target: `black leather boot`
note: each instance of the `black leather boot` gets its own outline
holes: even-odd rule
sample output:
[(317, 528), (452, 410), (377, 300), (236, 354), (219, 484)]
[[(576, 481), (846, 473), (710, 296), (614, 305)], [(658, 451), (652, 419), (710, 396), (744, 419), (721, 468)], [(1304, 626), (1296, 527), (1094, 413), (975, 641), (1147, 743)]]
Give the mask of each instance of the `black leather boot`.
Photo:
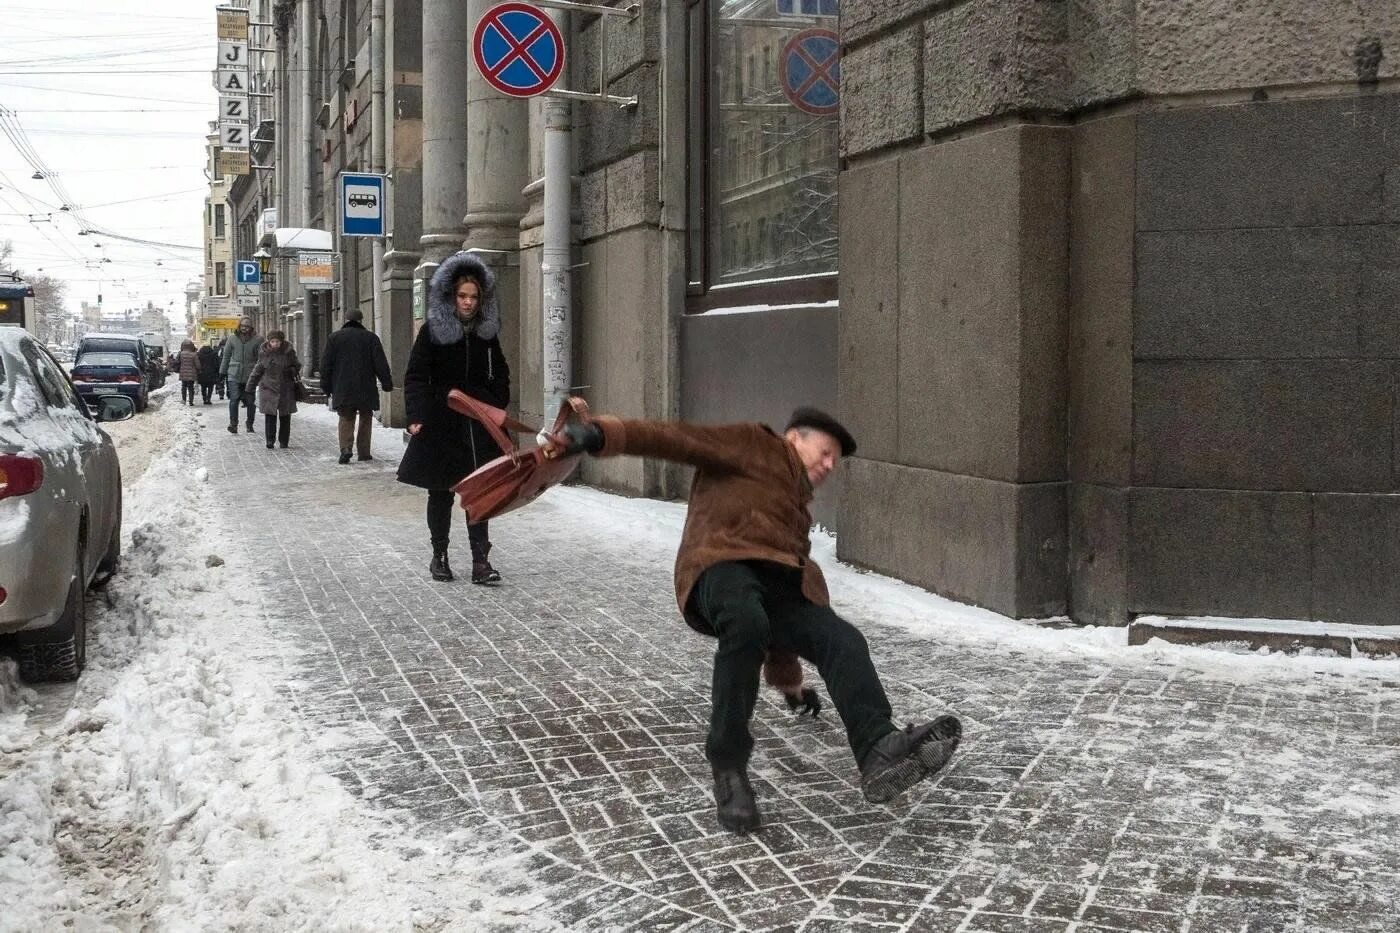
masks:
[(435, 548), (429, 569), (433, 580), (441, 582), (449, 582), (455, 579), (454, 575), (450, 567), (446, 548), (439, 549)]
[(491, 547), (490, 543), (480, 544), (473, 542), (471, 547), (473, 556), (472, 583), (481, 585), (492, 584), (500, 582), (501, 576), (491, 565), (488, 558)]
[(961, 722), (953, 715), (943, 715), (930, 722), (889, 733), (880, 739), (860, 763), (863, 792), (870, 803), (886, 803), (922, 780), (940, 771), (951, 757), (961, 738)]
[(741, 834), (756, 831), (762, 826), (754, 795), (744, 767), (731, 768), (712, 765), (714, 780), (714, 790), (718, 821), (725, 830)]
[(346, 449), (341, 449), (338, 462), (341, 466), (350, 463), (351, 457), (351, 451)]

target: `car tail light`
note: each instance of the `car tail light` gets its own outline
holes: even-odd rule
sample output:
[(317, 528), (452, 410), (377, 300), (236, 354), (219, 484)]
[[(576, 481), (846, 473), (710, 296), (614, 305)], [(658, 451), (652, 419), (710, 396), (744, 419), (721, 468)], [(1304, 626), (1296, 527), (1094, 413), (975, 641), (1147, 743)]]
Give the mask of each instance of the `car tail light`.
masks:
[(0, 499), (27, 494), (35, 491), (43, 484), (43, 461), (36, 457), (24, 455), (0, 455)]
[(71, 381), (75, 383), (85, 383), (91, 381), (87, 374), (79, 373), (74, 373), (70, 375)]
[(118, 377), (116, 381), (126, 383), (139, 383), (143, 380), (140, 375), (124, 374)]
[(0, 604), (2, 604), (6, 601), (8, 594), (4, 587), (0, 587)]

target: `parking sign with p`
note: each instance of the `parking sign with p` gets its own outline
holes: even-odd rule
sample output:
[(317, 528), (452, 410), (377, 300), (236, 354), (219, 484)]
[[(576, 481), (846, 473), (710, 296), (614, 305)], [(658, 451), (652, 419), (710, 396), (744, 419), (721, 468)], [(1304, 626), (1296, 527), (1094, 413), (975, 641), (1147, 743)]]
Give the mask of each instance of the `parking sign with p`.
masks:
[(372, 174), (342, 173), (339, 177), (340, 196), (341, 236), (382, 237), (386, 235), (385, 176)]

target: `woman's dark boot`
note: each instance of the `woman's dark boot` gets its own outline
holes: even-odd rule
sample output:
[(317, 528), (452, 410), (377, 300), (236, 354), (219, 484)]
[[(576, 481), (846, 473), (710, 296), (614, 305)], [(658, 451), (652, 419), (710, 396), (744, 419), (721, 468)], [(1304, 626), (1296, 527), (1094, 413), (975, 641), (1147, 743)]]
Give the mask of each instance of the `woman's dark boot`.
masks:
[(491, 547), (490, 543), (479, 544), (473, 541), (471, 546), (473, 558), (472, 579), (473, 584), (492, 584), (500, 582), (501, 576), (492, 566), (489, 562), (488, 557)]
[(454, 575), (449, 565), (447, 550), (447, 545), (434, 543), (433, 548), (433, 557), (429, 568), (432, 579), (441, 582), (449, 582), (455, 579)]

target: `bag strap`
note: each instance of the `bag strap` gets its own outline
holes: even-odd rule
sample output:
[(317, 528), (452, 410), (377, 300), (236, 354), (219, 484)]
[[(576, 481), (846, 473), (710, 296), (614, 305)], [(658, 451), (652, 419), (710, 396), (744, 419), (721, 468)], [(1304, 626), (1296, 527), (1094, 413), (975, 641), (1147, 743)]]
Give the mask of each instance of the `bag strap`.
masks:
[(586, 423), (590, 421), (590, 415), (588, 406), (585, 400), (580, 397), (569, 396), (559, 410), (551, 434), (558, 434), (566, 423), (571, 413), (577, 416), (579, 420)]
[(450, 408), (481, 423), (503, 451), (515, 458), (519, 454), (515, 443), (506, 433), (506, 429), (519, 432), (532, 433), (534, 429), (510, 417), (505, 411), (478, 400), (457, 389), (449, 390), (447, 401)]
[[(476, 399), (457, 389), (449, 390), (447, 401), (450, 408), (481, 423), (488, 431), (501, 449), (516, 461), (522, 452), (506, 433), (506, 429), (535, 436), (537, 429), (509, 416), (507, 412)], [(558, 434), (572, 414), (585, 422), (590, 420), (589, 409), (585, 400), (571, 395), (560, 408), (551, 434)]]

